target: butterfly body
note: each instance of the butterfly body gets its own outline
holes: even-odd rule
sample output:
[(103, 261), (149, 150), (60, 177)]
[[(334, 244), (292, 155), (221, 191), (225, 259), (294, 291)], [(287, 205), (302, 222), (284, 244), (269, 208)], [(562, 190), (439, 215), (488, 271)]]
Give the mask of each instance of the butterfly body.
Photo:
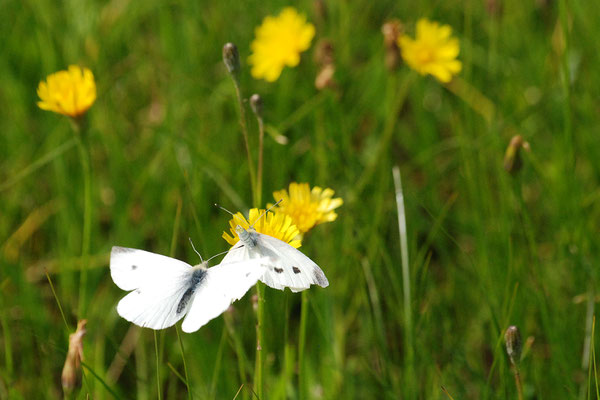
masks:
[(114, 246), (112, 250), (110, 263), (111, 275), (116, 285), (124, 290), (131, 291), (117, 304), (117, 312), (124, 318), (140, 326), (155, 329), (163, 329), (173, 325), (185, 316), (182, 326), (183, 332), (193, 332), (226, 310), (232, 302), (244, 296), (250, 287), (254, 285), (266, 269), (263, 257), (240, 262), (222, 263), (209, 269), (206, 262), (193, 267), (186, 263), (176, 259), (140, 250)]
[(270, 287), (281, 290), (288, 286), (294, 293), (307, 289), (313, 284), (323, 287), (327, 287), (329, 283), (324, 273), (313, 261), (298, 250), (283, 241), (268, 235), (260, 233), (252, 228), (246, 230), (238, 224), (235, 229), (240, 241), (232, 247), (223, 260), (223, 262), (231, 262), (261, 258), (265, 258), (267, 268), (260, 280)]

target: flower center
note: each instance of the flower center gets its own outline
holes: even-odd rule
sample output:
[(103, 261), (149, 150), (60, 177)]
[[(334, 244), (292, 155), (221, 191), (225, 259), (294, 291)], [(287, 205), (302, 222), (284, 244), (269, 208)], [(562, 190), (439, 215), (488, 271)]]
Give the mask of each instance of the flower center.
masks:
[(422, 64), (426, 64), (431, 62), (434, 61), (434, 52), (432, 48), (428, 47), (422, 47), (418, 50), (417, 55), (417, 57), (418, 61)]

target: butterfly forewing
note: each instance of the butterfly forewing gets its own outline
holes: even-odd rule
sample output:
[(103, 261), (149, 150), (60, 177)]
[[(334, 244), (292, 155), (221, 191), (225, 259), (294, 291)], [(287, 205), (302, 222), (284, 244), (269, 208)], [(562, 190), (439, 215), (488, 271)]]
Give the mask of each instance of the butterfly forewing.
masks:
[(146, 284), (152, 284), (155, 282), (160, 282), (164, 279), (169, 281), (173, 280), (177, 280), (189, 273), (192, 267), (188, 264), (182, 261), (176, 259), (142, 250), (113, 246), (111, 253), (110, 264), (111, 275), (113, 280), (118, 287), (124, 290), (131, 290), (136, 289)]
[[(295, 248), (280, 240), (270, 236), (258, 233), (261, 245), (277, 255), (277, 262), (278, 266), (268, 270), (267, 274), (276, 282), (282, 282), (294, 292), (300, 291), (309, 288), (311, 284), (327, 287), (329, 283), (321, 268), (308, 257)], [(284, 277), (278, 280), (279, 275)]]
[(156, 329), (161, 329), (171, 326), (183, 317), (189, 307), (185, 307), (178, 312), (178, 306), (188, 287), (192, 278), (194, 270), (189, 264), (175, 259), (146, 251), (114, 246), (111, 252), (110, 270), (113, 281), (122, 289), (132, 291), (121, 300), (117, 306), (117, 311), (123, 318), (140, 326)]
[(271, 236), (255, 232), (250, 232), (254, 241), (252, 247), (240, 240), (227, 254), (223, 260), (224, 263), (229, 262), (247, 260), (258, 257), (267, 257), (267, 269), (260, 280), (270, 287), (281, 290), (288, 286), (295, 293), (309, 288), (311, 284), (316, 284), (322, 287), (327, 287), (329, 283), (322, 270), (313, 261), (298, 250), (286, 243)]

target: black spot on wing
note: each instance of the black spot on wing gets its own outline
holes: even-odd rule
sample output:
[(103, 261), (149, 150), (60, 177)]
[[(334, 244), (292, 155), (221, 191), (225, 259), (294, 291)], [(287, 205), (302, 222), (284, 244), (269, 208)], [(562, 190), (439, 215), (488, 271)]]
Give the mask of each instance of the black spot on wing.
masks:
[(301, 272), (299, 268), (295, 266), (292, 267), (294, 273), (297, 274), (299, 274)]
[(283, 273), (284, 269), (283, 271), (283, 268), (276, 267), (274, 268), (275, 272), (279, 273)]
[(319, 286), (323, 287), (327, 287), (329, 284), (328, 280), (323, 272), (319, 267), (315, 266), (315, 267), (313, 271), (313, 277), (315, 281)]
[(131, 270), (136, 270), (138, 268), (137, 265), (131, 265)]

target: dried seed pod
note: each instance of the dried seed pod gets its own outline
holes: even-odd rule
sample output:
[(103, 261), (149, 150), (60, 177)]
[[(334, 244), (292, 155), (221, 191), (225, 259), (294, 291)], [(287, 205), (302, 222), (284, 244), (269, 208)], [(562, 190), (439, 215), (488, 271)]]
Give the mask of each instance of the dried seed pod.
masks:
[(229, 42), (224, 45), (222, 52), (223, 61), (229, 73), (235, 76), (239, 72), (240, 68), (239, 54), (237, 48), (234, 44)]
[(78, 322), (77, 329), (74, 333), (69, 335), (69, 346), (61, 377), (61, 381), (64, 393), (71, 393), (75, 387), (80, 373), (80, 365), (83, 358), (83, 338), (86, 333), (85, 327), (88, 321), (84, 319)]
[(505, 333), (505, 341), (507, 353), (509, 357), (512, 364), (517, 365), (520, 360), (521, 355), (522, 345), (521, 336), (518, 327), (513, 325), (508, 327)]

